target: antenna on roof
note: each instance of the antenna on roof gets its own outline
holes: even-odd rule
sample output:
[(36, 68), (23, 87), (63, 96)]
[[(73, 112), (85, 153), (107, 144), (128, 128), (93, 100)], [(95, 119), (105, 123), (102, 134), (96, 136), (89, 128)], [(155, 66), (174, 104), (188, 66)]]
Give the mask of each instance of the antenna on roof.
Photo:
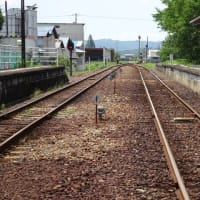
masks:
[(77, 13), (73, 14), (75, 15), (75, 22), (73, 23), (77, 24), (77, 18), (78, 14)]
[(36, 10), (38, 8), (37, 5), (38, 4), (35, 4), (31, 6), (27, 6), (27, 9), (30, 10)]

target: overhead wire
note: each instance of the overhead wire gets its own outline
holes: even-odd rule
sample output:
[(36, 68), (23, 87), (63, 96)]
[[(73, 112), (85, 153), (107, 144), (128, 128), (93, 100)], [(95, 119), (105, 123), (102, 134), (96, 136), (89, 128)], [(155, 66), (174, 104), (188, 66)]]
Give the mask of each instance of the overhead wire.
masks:
[(104, 19), (111, 20), (119, 20), (134, 21), (152, 21), (152, 19), (148, 18), (149, 19), (145, 18), (137, 18), (125, 17), (121, 17), (105, 16), (96, 16), (83, 14), (79, 14), (75, 13), (75, 14), (62, 15), (56, 16), (45, 16), (42, 18), (59, 18), (68, 17), (72, 17), (76, 15), (81, 17), (94, 18)]
[(99, 18), (104, 19), (119, 20), (123, 20), (138, 21), (149, 21), (150, 19), (141, 18), (137, 18), (125, 17), (118, 17), (104, 16), (96, 16), (81, 14), (78, 15), (80, 16), (92, 18)]

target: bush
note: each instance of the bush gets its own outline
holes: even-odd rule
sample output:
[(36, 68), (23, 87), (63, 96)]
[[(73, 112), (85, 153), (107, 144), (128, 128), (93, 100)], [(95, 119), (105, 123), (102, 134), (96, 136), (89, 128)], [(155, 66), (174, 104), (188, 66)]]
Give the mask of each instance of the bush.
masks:
[(64, 66), (67, 70), (68, 71), (69, 71), (70, 63), (70, 59), (68, 57), (61, 55), (59, 55), (58, 58), (58, 65), (60, 66)]

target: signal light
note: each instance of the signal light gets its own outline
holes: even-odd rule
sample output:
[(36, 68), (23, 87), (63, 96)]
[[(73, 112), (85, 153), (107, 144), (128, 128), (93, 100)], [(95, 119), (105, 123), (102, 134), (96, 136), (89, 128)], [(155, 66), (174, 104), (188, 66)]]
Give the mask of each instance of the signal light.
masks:
[(69, 38), (68, 40), (67, 47), (69, 51), (75, 50), (74, 49), (74, 45), (73, 41)]

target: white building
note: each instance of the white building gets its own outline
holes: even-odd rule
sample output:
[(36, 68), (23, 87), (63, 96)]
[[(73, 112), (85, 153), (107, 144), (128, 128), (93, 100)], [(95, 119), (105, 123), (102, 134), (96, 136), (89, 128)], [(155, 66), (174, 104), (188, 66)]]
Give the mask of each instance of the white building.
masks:
[[(63, 44), (65, 49), (67, 48), (67, 43), (69, 38), (74, 42), (75, 50), (74, 48), (73, 55), (73, 62), (76, 63), (78, 69), (83, 69), (85, 66), (85, 56), (84, 37), (84, 24), (80, 23), (37, 23), (38, 29), (38, 36), (42, 35), (42, 31), (44, 33), (45, 28), (47, 30), (45, 31), (52, 30), (52, 27), (55, 27), (55, 30), (58, 35), (58, 37), (59, 41)], [(66, 53), (68, 57), (69, 55), (69, 51), (67, 51)], [(58, 44), (58, 40), (57, 43), (55, 44)], [(40, 33), (39, 31), (40, 29)]]
[[(73, 53), (73, 62), (76, 63), (77, 68), (84, 68), (85, 57), (84, 44), (84, 24), (76, 23), (37, 23), (37, 12), (35, 6), (27, 6), (27, 9), (25, 11), (25, 25), (26, 47), (26, 52), (28, 53), (34, 49), (43, 48), (51, 48), (60, 49), (62, 50), (57, 52), (63, 52), (65, 56), (69, 56), (69, 52), (66, 47), (67, 47), (67, 42), (70, 37), (73, 41), (76, 47)], [(6, 18), (1, 31), (0, 30), (0, 35), (1, 39), (0, 42), (2, 45), (6, 45), (19, 46), (21, 39), (21, 8), (13, 8), (8, 10), (8, 24), (6, 24)]]
[(148, 61), (153, 62), (160, 62), (160, 58), (159, 54), (160, 50), (150, 49), (148, 52), (147, 59)]
[[(18, 45), (17, 40), (18, 42), (21, 38), (21, 9), (19, 8), (10, 8), (12, 9), (8, 9), (8, 24), (6, 24), (6, 20), (4, 18), (4, 21), (2, 29), (0, 32), (1, 40), (1, 44)], [(37, 12), (34, 7), (29, 7), (29, 8), (25, 10), (25, 25), (26, 45), (28, 46), (35, 47), (37, 38)], [(7, 31), (8, 29), (8, 33)]]

